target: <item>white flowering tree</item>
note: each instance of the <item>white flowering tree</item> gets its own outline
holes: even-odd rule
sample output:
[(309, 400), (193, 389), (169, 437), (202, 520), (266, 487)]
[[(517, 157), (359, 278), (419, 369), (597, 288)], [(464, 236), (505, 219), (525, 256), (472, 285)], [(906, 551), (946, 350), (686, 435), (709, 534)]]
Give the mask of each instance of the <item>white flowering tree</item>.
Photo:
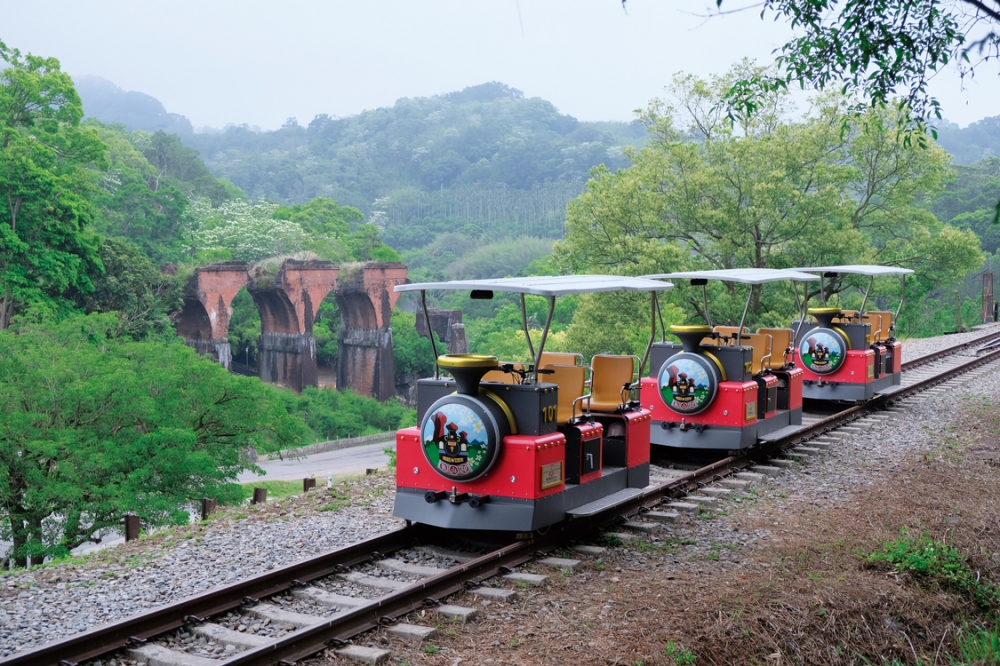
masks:
[(191, 249), (193, 255), (206, 250), (227, 251), (232, 260), (255, 261), (275, 256), (292, 254), (301, 251), (308, 241), (308, 236), (299, 223), (272, 218), (278, 205), (265, 202), (253, 204), (243, 201), (228, 201), (213, 209), (208, 199), (200, 198), (193, 201), (189, 210), (192, 218)]

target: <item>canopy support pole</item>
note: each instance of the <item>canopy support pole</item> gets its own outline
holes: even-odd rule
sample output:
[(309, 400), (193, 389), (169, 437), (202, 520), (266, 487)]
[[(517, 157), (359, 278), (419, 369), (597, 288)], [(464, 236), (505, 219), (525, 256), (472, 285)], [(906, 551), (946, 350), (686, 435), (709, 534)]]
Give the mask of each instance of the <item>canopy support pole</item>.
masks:
[(530, 356), (534, 359), (536, 356), (530, 336), (526, 311), (526, 298), (524, 293), (520, 293), (520, 303), (522, 315), (523, 328), (526, 338)]
[(891, 331), (892, 336), (894, 337), (895, 328), (895, 324), (905, 300), (905, 274), (901, 274), (901, 298), (900, 303), (894, 316), (893, 317)]
[(740, 322), (737, 332), (736, 346), (739, 346), (741, 342), (742, 333), (744, 325), (753, 293), (754, 285), (751, 284), (746, 303)]
[(641, 380), (645, 366), (650, 354), (652, 345), (654, 344), (655, 338), (658, 308), (658, 301), (656, 291), (651, 291), (651, 335), (639, 367), (639, 378)]
[(797, 346), (802, 326), (807, 315), (808, 301), (808, 282), (804, 282), (804, 300), (800, 302), (796, 286), (793, 280), (791, 284), (795, 298), (797, 307), (799, 311), (799, 319), (794, 338), (793, 345)]
[(426, 300), (426, 290), (421, 290), (421, 301), (425, 322), (430, 340), (434, 357), (434, 376), (435, 380), (439, 379), (438, 354), (434, 332), (431, 326)]
[(708, 300), (707, 295), (707, 281), (704, 282), (706, 283), (702, 285), (703, 289), (703, 294), (704, 310), (705, 316), (708, 326), (713, 327), (713, 324), (710, 315)]
[(665, 327), (663, 321), (661, 308), (658, 299), (655, 301), (656, 313), (659, 321), (661, 334), (660, 342), (665, 342)]
[(539, 380), (539, 368), (540, 362), (547, 336), (549, 332), (554, 313), (556, 298), (555, 296), (549, 296), (550, 301), (548, 314), (541, 338), (537, 356), (534, 357), (534, 383), (537, 384)]
[(859, 310), (859, 321), (862, 321), (864, 316), (866, 304), (872, 287), (874, 282), (875, 275), (870, 276), (870, 281), (868, 287), (865, 292), (861, 306)]

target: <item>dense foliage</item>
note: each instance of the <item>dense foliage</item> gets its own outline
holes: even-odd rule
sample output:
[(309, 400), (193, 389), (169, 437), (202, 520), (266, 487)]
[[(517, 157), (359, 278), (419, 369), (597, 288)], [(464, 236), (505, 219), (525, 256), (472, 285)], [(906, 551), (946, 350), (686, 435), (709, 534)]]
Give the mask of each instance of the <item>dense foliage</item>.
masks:
[(280, 392), (289, 413), (301, 417), (311, 432), (305, 436), (311, 441), (322, 441), (390, 431), (415, 424), (415, 411), (404, 406), (394, 399), (381, 403), (373, 399), (350, 392), (306, 387), (300, 395), (289, 391)]
[[(837, 95), (818, 98), (804, 120), (788, 120), (786, 93), (776, 92), (751, 116), (734, 125), (726, 122), (721, 102), (734, 81), (760, 72), (745, 63), (726, 76), (707, 81), (688, 76), (677, 76), (672, 87), (677, 106), (655, 101), (643, 117), (656, 138), (634, 156), (634, 167), (616, 172), (598, 168), (585, 193), (569, 206), (566, 240), (559, 244), (565, 266), (575, 271), (606, 271), (637, 274), (692, 268), (780, 267), (858, 263), (903, 264), (918, 271), (918, 279), (911, 282), (911, 304), (902, 330), (911, 334), (921, 331), (927, 313), (911, 306), (921, 304), (933, 289), (955, 284), (984, 260), (975, 234), (939, 222), (925, 207), (948, 176), (948, 157), (940, 147), (912, 142), (899, 130), (894, 110), (874, 109), (858, 119), (852, 132), (841, 132), (845, 101)], [(751, 324), (786, 326), (797, 309), (787, 288), (770, 287), (751, 303)], [(735, 286), (711, 286), (714, 323), (735, 323), (741, 313), (745, 292)], [(855, 280), (827, 281), (824, 293), (810, 292), (826, 303), (843, 291), (845, 299), (856, 298)], [(672, 297), (705, 321), (700, 290), (678, 290)], [(884, 296), (898, 295), (898, 285), (878, 284)], [(693, 132), (699, 141), (684, 140)]]
[(32, 316), (0, 334), (0, 538), (12, 540), (14, 559), (21, 564), (59, 555), (120, 525), (123, 515), (135, 511), (147, 527), (189, 520), (183, 505), (206, 495), (225, 501), (240, 499), (234, 484), (237, 473), (252, 466), (243, 452), (248, 445), (266, 451), (293, 444), (301, 435), (301, 422), (289, 416), (273, 388), (253, 379), (236, 376), (177, 342), (137, 342), (114, 335), (121, 325), (115, 314), (72, 315), (59, 321)]

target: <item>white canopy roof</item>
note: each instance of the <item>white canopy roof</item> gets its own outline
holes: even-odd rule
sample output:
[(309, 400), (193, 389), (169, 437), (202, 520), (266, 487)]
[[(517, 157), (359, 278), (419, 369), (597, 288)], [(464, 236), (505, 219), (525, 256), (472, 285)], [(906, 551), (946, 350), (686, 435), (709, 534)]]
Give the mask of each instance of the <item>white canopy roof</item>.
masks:
[(878, 276), (898, 274), (914, 274), (913, 270), (900, 267), (873, 265), (843, 265), (837, 266), (799, 268), (794, 270), (808, 271), (819, 273), (833, 273), (856, 274), (873, 277)]
[(744, 269), (725, 269), (679, 272), (643, 276), (649, 279), (706, 279), (757, 285), (768, 282), (788, 280), (797, 281), (818, 281), (820, 276), (792, 269), (746, 268)]
[(574, 294), (622, 290), (627, 291), (660, 291), (673, 288), (673, 284), (642, 278), (607, 275), (569, 275), (565, 276), (541, 276), (510, 278), (420, 283), (399, 285), (394, 288), (396, 292), (441, 290), (462, 291), (482, 290), (521, 293), (548, 297)]

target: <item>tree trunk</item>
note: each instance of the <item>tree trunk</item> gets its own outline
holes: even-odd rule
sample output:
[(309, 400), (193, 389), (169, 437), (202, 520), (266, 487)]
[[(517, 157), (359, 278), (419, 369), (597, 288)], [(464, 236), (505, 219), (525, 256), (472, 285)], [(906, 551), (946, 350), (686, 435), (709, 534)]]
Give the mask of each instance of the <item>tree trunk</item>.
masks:
[(10, 287), (8, 286), (5, 291), (3, 299), (0, 302), (0, 331), (9, 328), (11, 316), (13, 308), (13, 299)]
[(33, 553), (30, 557), (30, 565), (33, 566), (43, 564), (45, 559), (44, 550), (44, 544), (42, 536), (42, 519), (39, 517), (33, 517), (30, 522), (31, 526), (30, 530), (31, 540), (31, 545), (41, 552)]

